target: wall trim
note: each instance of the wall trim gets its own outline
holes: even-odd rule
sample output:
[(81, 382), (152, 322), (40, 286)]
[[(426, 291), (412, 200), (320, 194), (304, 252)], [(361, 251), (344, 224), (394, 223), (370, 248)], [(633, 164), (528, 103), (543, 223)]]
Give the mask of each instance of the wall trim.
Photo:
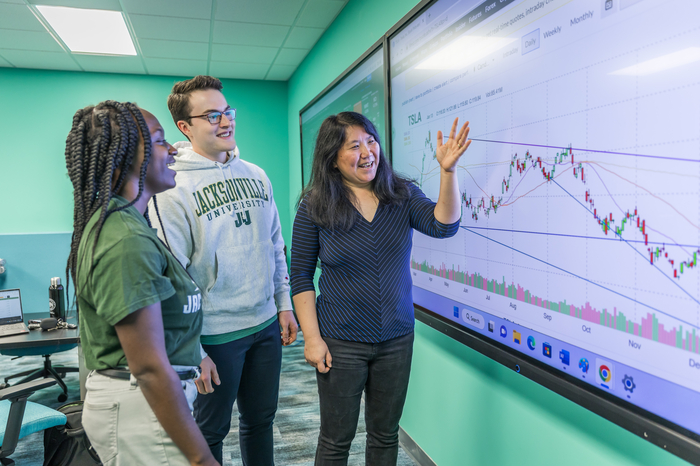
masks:
[(399, 444), (413, 461), (420, 466), (438, 466), (429, 456), (414, 440), (400, 425), (399, 428)]
[(72, 234), (73, 230), (68, 231), (58, 231), (36, 232), (12, 232), (0, 233), (0, 236), (17, 236), (38, 235), (42, 235), (65, 234)]

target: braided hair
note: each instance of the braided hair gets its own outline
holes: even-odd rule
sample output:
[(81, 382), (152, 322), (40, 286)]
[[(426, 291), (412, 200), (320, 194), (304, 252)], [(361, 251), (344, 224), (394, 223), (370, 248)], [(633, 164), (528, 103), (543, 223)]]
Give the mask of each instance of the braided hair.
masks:
[[(143, 192), (146, 173), (151, 154), (151, 141), (149, 129), (140, 109), (135, 104), (128, 102), (123, 103), (109, 100), (93, 106), (89, 106), (77, 111), (73, 118), (72, 127), (67, 137), (65, 153), (67, 170), (74, 189), (74, 227), (66, 270), (66, 279), (68, 284), (71, 277), (76, 285), (75, 295), (79, 294), (77, 287), (78, 250), (87, 224), (96, 212), (100, 211), (99, 218), (93, 228), (96, 232), (94, 240), (93, 253), (106, 218), (112, 213), (132, 206), (141, 196)], [(138, 193), (135, 199), (123, 206), (108, 209), (108, 205), (114, 194), (119, 193), (132, 170), (137, 159), (138, 149), (142, 142), (144, 150), (144, 158), (140, 168)], [(119, 171), (115, 180), (115, 172), (118, 168)]]

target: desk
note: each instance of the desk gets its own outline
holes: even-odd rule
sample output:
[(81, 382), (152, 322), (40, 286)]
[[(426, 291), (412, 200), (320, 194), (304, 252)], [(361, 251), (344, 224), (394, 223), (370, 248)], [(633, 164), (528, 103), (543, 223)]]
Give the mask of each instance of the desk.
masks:
[(38, 330), (30, 330), (29, 333), (11, 336), (0, 337), (0, 354), (8, 356), (22, 356), (52, 354), (58, 351), (61, 346), (75, 344), (79, 343), (79, 330), (77, 329), (61, 329), (50, 331)]
[(39, 330), (41, 329), (31, 330), (29, 333), (11, 336), (0, 337), (0, 354), (11, 357), (22, 356), (28, 356), (52, 354), (67, 350), (65, 347), (78, 344), (78, 358), (81, 399), (84, 399), (84, 389), (87, 372), (82, 354), (82, 350), (80, 346), (79, 330), (77, 329), (60, 329), (49, 331)]

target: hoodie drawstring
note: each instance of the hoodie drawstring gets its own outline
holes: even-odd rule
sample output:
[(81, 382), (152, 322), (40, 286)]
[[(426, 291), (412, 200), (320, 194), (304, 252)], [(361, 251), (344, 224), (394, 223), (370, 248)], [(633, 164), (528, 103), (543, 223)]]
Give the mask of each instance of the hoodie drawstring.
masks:
[[(215, 162), (215, 165), (218, 167), (224, 182), (224, 186), (226, 186), (226, 183), (227, 179), (225, 175), (224, 168), (224, 164), (218, 163), (220, 162)], [(228, 169), (231, 180), (233, 184), (233, 175), (231, 167), (231, 163), (225, 166)], [(232, 208), (229, 216), (234, 217), (235, 215), (234, 211)]]

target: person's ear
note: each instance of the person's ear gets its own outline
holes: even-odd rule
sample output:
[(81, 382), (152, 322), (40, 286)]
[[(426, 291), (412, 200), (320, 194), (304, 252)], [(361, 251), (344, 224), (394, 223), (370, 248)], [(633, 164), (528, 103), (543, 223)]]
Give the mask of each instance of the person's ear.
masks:
[(181, 120), (177, 122), (177, 126), (180, 131), (189, 139), (190, 139), (191, 129), (190, 131), (190, 126), (185, 120)]

